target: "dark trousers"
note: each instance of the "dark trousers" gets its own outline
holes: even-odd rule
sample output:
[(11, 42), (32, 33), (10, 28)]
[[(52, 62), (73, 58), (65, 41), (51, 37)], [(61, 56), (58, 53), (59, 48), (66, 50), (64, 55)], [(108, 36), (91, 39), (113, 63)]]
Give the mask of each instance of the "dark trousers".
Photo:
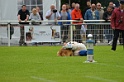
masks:
[(24, 44), (25, 43), (24, 38), (24, 26), (20, 26), (20, 39), (19, 44)]
[(98, 30), (96, 25), (88, 25), (88, 29), (87, 27), (88, 31), (87, 29), (87, 35), (90, 34), (94, 35), (93, 36), (93, 40), (95, 41), (95, 45), (98, 39), (98, 31), (100, 30)]
[(68, 38), (68, 34), (69, 26), (65, 25), (67, 26), (62, 25), (61, 28), (61, 36), (63, 37), (61, 37), (64, 43), (65, 41), (66, 43), (66, 41)]
[(112, 46), (112, 50), (116, 50), (117, 42), (118, 38), (120, 33), (122, 33), (123, 43), (124, 46), (124, 30), (115, 29), (114, 32), (114, 36)]
[(76, 42), (82, 43), (81, 34), (80, 35), (81, 25), (76, 25), (75, 27), (75, 31), (73, 35), (76, 35), (74, 37)]

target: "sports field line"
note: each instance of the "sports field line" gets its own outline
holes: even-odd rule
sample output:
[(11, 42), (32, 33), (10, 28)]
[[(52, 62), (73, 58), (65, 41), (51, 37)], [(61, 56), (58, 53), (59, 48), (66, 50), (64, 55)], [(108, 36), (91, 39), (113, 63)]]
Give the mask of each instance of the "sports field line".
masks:
[(124, 68), (124, 66), (117, 65), (113, 65), (102, 63), (93, 63), (96, 64), (106, 66), (111, 66), (119, 68)]
[(46, 79), (44, 78), (33, 76), (31, 76), (31, 78), (42, 81), (49, 82), (54, 82), (56, 81)]
[(112, 80), (99, 77), (93, 76), (84, 76), (87, 78), (93, 79), (101, 81), (110, 82), (118, 82), (113, 80)]

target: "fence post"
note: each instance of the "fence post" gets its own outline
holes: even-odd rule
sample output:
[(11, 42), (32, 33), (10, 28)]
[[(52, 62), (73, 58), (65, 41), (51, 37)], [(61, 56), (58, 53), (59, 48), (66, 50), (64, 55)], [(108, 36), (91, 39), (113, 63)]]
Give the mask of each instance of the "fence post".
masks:
[(7, 25), (8, 31), (7, 29), (8, 39), (8, 46), (10, 46), (10, 23), (8, 23)]
[(73, 41), (73, 26), (71, 21), (70, 33), (70, 41)]

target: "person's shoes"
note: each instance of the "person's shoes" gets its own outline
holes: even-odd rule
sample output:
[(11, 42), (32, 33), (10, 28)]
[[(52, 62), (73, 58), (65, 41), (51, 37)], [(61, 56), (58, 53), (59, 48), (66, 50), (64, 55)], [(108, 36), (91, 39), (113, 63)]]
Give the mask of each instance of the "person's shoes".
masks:
[(22, 46), (24, 44), (20, 43), (19, 42), (19, 46)]
[(24, 46), (27, 46), (27, 43), (23, 43)]
[(111, 49), (111, 50), (116, 51), (116, 49), (112, 48)]

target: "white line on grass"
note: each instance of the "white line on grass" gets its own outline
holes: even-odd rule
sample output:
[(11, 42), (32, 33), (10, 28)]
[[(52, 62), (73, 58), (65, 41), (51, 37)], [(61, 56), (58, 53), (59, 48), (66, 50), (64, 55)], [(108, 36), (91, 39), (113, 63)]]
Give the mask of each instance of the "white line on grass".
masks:
[(118, 82), (113, 80), (112, 80), (99, 77), (93, 76), (84, 76), (87, 78), (94, 79), (107, 82)]
[(44, 78), (33, 76), (31, 76), (31, 78), (36, 79), (41, 81), (50, 82), (54, 82), (56, 81), (46, 79)]
[(120, 68), (124, 68), (124, 66), (117, 65), (113, 65), (102, 63), (93, 63), (96, 64), (107, 66), (111, 66)]

